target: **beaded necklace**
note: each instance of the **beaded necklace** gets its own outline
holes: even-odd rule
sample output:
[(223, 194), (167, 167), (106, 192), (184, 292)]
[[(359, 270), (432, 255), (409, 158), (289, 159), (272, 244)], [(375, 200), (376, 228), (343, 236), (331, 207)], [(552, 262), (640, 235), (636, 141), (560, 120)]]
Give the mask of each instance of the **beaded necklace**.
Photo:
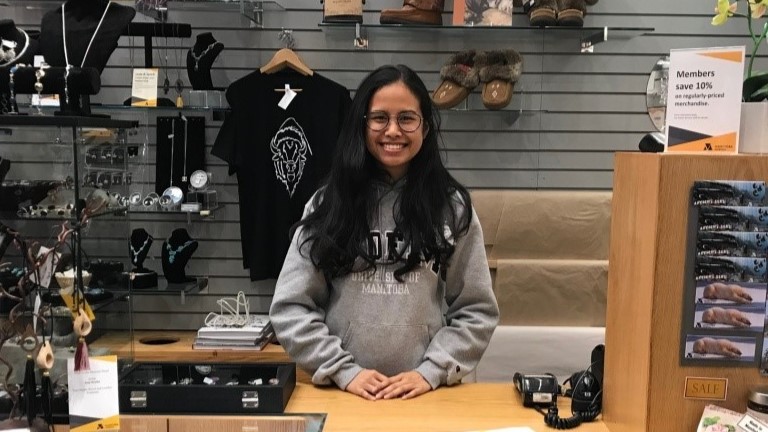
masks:
[(133, 258), (133, 262), (136, 263), (138, 260), (139, 255), (142, 253), (152, 237), (148, 236), (147, 237), (142, 245), (138, 250), (134, 249), (133, 244), (129, 243)]
[(166, 249), (168, 252), (168, 262), (171, 264), (175, 263), (176, 255), (181, 252), (185, 249), (185, 248), (194, 243), (194, 240), (189, 240), (182, 245), (174, 249), (170, 244), (171, 243), (166, 243)]

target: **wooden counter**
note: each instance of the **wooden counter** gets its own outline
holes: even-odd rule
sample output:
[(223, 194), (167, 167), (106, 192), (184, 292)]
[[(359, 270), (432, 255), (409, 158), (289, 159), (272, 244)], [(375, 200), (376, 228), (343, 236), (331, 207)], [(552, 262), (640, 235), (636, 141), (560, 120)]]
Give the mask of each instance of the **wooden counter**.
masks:
[[(519, 397), (511, 384), (491, 383), (475, 383), (440, 388), (411, 400), (384, 400), (372, 402), (334, 388), (321, 388), (306, 384), (297, 384), (285, 413), (327, 413), (326, 420), (322, 432), (390, 432), (394, 431), (445, 432), (464, 432), (526, 426), (537, 432), (549, 432), (553, 430), (544, 424), (542, 414), (532, 409), (524, 408)], [(288, 432), (297, 430), (290, 416), (283, 420), (268, 415), (262, 416), (235, 415), (231, 416), (153, 415), (123, 415), (121, 419), (121, 429), (125, 431), (177, 432), (190, 430), (190, 425), (195, 425), (195, 431), (206, 425), (202, 430), (213, 432), (239, 432), (249, 430)], [(598, 417), (597, 421), (582, 424), (577, 430), (581, 432), (609, 432), (604, 423)], [(562, 398), (558, 404), (562, 414), (570, 416), (569, 400)], [(56, 432), (67, 432), (67, 427), (57, 427)]]
[[(549, 432), (553, 430), (544, 424), (542, 414), (532, 409), (523, 407), (521, 399), (511, 383), (474, 383), (440, 388), (411, 400), (384, 400), (372, 402), (334, 388), (321, 388), (306, 384), (298, 384), (287, 407), (286, 412), (298, 413), (307, 412), (324, 412), (328, 414), (323, 432), (434, 431), (461, 432), (519, 426), (526, 426), (538, 432)], [(608, 432), (607, 428), (598, 417), (598, 421), (583, 424), (577, 429), (581, 432)], [(570, 416), (570, 402), (564, 398), (558, 404), (562, 416)]]
[[(125, 358), (140, 362), (192, 362), (215, 363), (247, 363), (284, 362), (291, 361), (281, 345), (269, 344), (260, 351), (226, 350), (197, 350), (192, 348), (196, 331), (136, 331), (134, 335), (134, 342), (132, 347), (129, 332), (117, 332), (105, 334), (90, 345), (95, 349), (104, 349), (120, 358)], [(311, 377), (304, 371), (297, 369), (297, 382), (311, 383)], [(154, 344), (150, 341), (157, 341), (163, 339), (176, 341), (163, 344)]]
[[(518, 426), (526, 426), (538, 432), (553, 431), (543, 423), (543, 416), (535, 410), (523, 407), (521, 400), (511, 383), (475, 383), (441, 388), (411, 400), (369, 401), (332, 387), (316, 387), (310, 384), (308, 374), (297, 370), (300, 381), (297, 385), (286, 409), (286, 413), (328, 413), (323, 432), (433, 431), (462, 432)], [(135, 341), (157, 337), (178, 338), (178, 342), (163, 345), (133, 344), (133, 355), (128, 333), (109, 334), (92, 343), (93, 348), (104, 348), (119, 356), (145, 362), (197, 361), (204, 362), (239, 362), (243, 363), (288, 361), (287, 355), (279, 345), (270, 345), (258, 352), (195, 350), (191, 349), (194, 332), (163, 331), (135, 332)], [(170, 423), (166, 420), (172, 417), (189, 419), (190, 416), (148, 416), (124, 415), (125, 431), (153, 430)], [(252, 421), (256, 416), (203, 416), (208, 419), (228, 424), (220, 430), (242, 430), (243, 426), (235, 423)], [(585, 432), (607, 432), (608, 428), (599, 420), (581, 425), (578, 430)], [(559, 403), (562, 417), (570, 416), (569, 400), (562, 398)], [(58, 427), (57, 431), (67, 430)]]

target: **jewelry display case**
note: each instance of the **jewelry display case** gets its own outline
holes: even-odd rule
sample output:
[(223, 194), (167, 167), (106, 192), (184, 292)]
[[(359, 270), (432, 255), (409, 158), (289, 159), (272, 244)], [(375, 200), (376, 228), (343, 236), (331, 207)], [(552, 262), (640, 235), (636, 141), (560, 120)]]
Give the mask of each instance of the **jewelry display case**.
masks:
[(136, 363), (121, 374), (119, 381), (120, 412), (127, 414), (149, 413), (156, 414), (202, 414), (283, 413), (296, 385), (296, 368), (294, 363), (234, 364), (147, 363)]
[[(130, 225), (125, 198), (132, 182), (127, 163), (139, 132), (139, 121), (97, 117), (54, 116), (31, 107), (15, 115), (0, 115), (0, 155), (9, 162), (3, 186), (29, 184), (48, 185), (44, 192), (24, 196), (0, 214), (0, 225), (6, 245), (0, 264), (2, 291), (0, 295), (6, 303), (0, 312), (0, 322), (4, 328), (0, 353), (7, 375), (1, 386), (9, 392), (0, 397), (0, 406), (13, 408), (1, 412), (18, 414), (19, 399), (10, 394), (15, 384), (24, 383), (33, 375), (25, 373), (24, 358), (49, 348), (53, 360), (44, 368), (38, 364), (40, 376), (49, 377), (53, 421), (65, 421), (67, 413), (67, 360), (75, 355), (78, 338), (88, 345), (110, 330), (132, 331), (132, 304), (129, 286), (124, 285), (123, 269), (127, 260), (124, 239)], [(90, 332), (81, 332), (75, 323), (83, 316), (88, 317)], [(35, 341), (32, 349), (25, 350), (16, 344), (20, 337)], [(21, 412), (39, 407), (37, 401)], [(104, 354), (98, 350), (91, 350), (91, 355)]]

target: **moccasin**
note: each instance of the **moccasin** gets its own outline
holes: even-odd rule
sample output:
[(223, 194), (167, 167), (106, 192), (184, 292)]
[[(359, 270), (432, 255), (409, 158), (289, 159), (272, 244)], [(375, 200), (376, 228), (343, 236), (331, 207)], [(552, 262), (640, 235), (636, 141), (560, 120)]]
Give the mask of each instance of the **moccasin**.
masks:
[(475, 66), (476, 58), (480, 53), (475, 50), (467, 50), (453, 54), (445, 64), (441, 67), (440, 74), (441, 82), (432, 94), (432, 99), (435, 105), (441, 109), (448, 109), (454, 107), (467, 98), (470, 93), (479, 83), (479, 75)]
[(562, 26), (583, 27), (584, 23), (584, 18), (587, 12), (585, 0), (558, 0), (559, 6), (557, 17), (557, 25)]
[(557, 25), (557, 19), (558, 5), (557, 0), (534, 0), (533, 5), (528, 10), (528, 14), (530, 26), (540, 27)]
[(476, 62), (478, 69), (480, 80), (483, 84), (482, 96), (482, 100), (485, 107), (493, 110), (502, 109), (510, 103), (512, 96), (515, 83), (518, 81), (522, 72), (522, 57), (518, 52), (513, 49), (488, 51), (477, 56)]

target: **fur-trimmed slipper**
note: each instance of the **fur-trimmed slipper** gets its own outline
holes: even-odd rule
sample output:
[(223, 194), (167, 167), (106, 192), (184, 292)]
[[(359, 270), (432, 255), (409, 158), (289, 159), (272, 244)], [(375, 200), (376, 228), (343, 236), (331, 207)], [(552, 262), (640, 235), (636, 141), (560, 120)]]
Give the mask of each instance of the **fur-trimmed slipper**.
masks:
[(562, 26), (568, 26), (583, 27), (584, 23), (584, 18), (587, 12), (585, 0), (558, 0), (559, 7), (559, 11), (557, 15), (557, 25)]
[(547, 26), (553, 26), (557, 24), (557, 17), (558, 7), (557, 0), (534, 0), (532, 6), (528, 9), (528, 13), (530, 26), (540, 27)]
[(441, 68), (440, 72), (441, 82), (432, 94), (432, 99), (435, 105), (441, 109), (446, 109), (454, 107), (463, 101), (479, 83), (479, 76), (476, 67), (476, 58), (480, 53), (475, 50), (467, 50), (453, 54), (445, 64)]
[(479, 70), (480, 81), (484, 83), (482, 93), (482, 99), (483, 103), (486, 108), (496, 110), (501, 109), (508, 105), (511, 100), (514, 87), (522, 72), (522, 57), (518, 52), (513, 49), (504, 49), (506, 50), (490, 51), (479, 54), (476, 59), (476, 64)]

